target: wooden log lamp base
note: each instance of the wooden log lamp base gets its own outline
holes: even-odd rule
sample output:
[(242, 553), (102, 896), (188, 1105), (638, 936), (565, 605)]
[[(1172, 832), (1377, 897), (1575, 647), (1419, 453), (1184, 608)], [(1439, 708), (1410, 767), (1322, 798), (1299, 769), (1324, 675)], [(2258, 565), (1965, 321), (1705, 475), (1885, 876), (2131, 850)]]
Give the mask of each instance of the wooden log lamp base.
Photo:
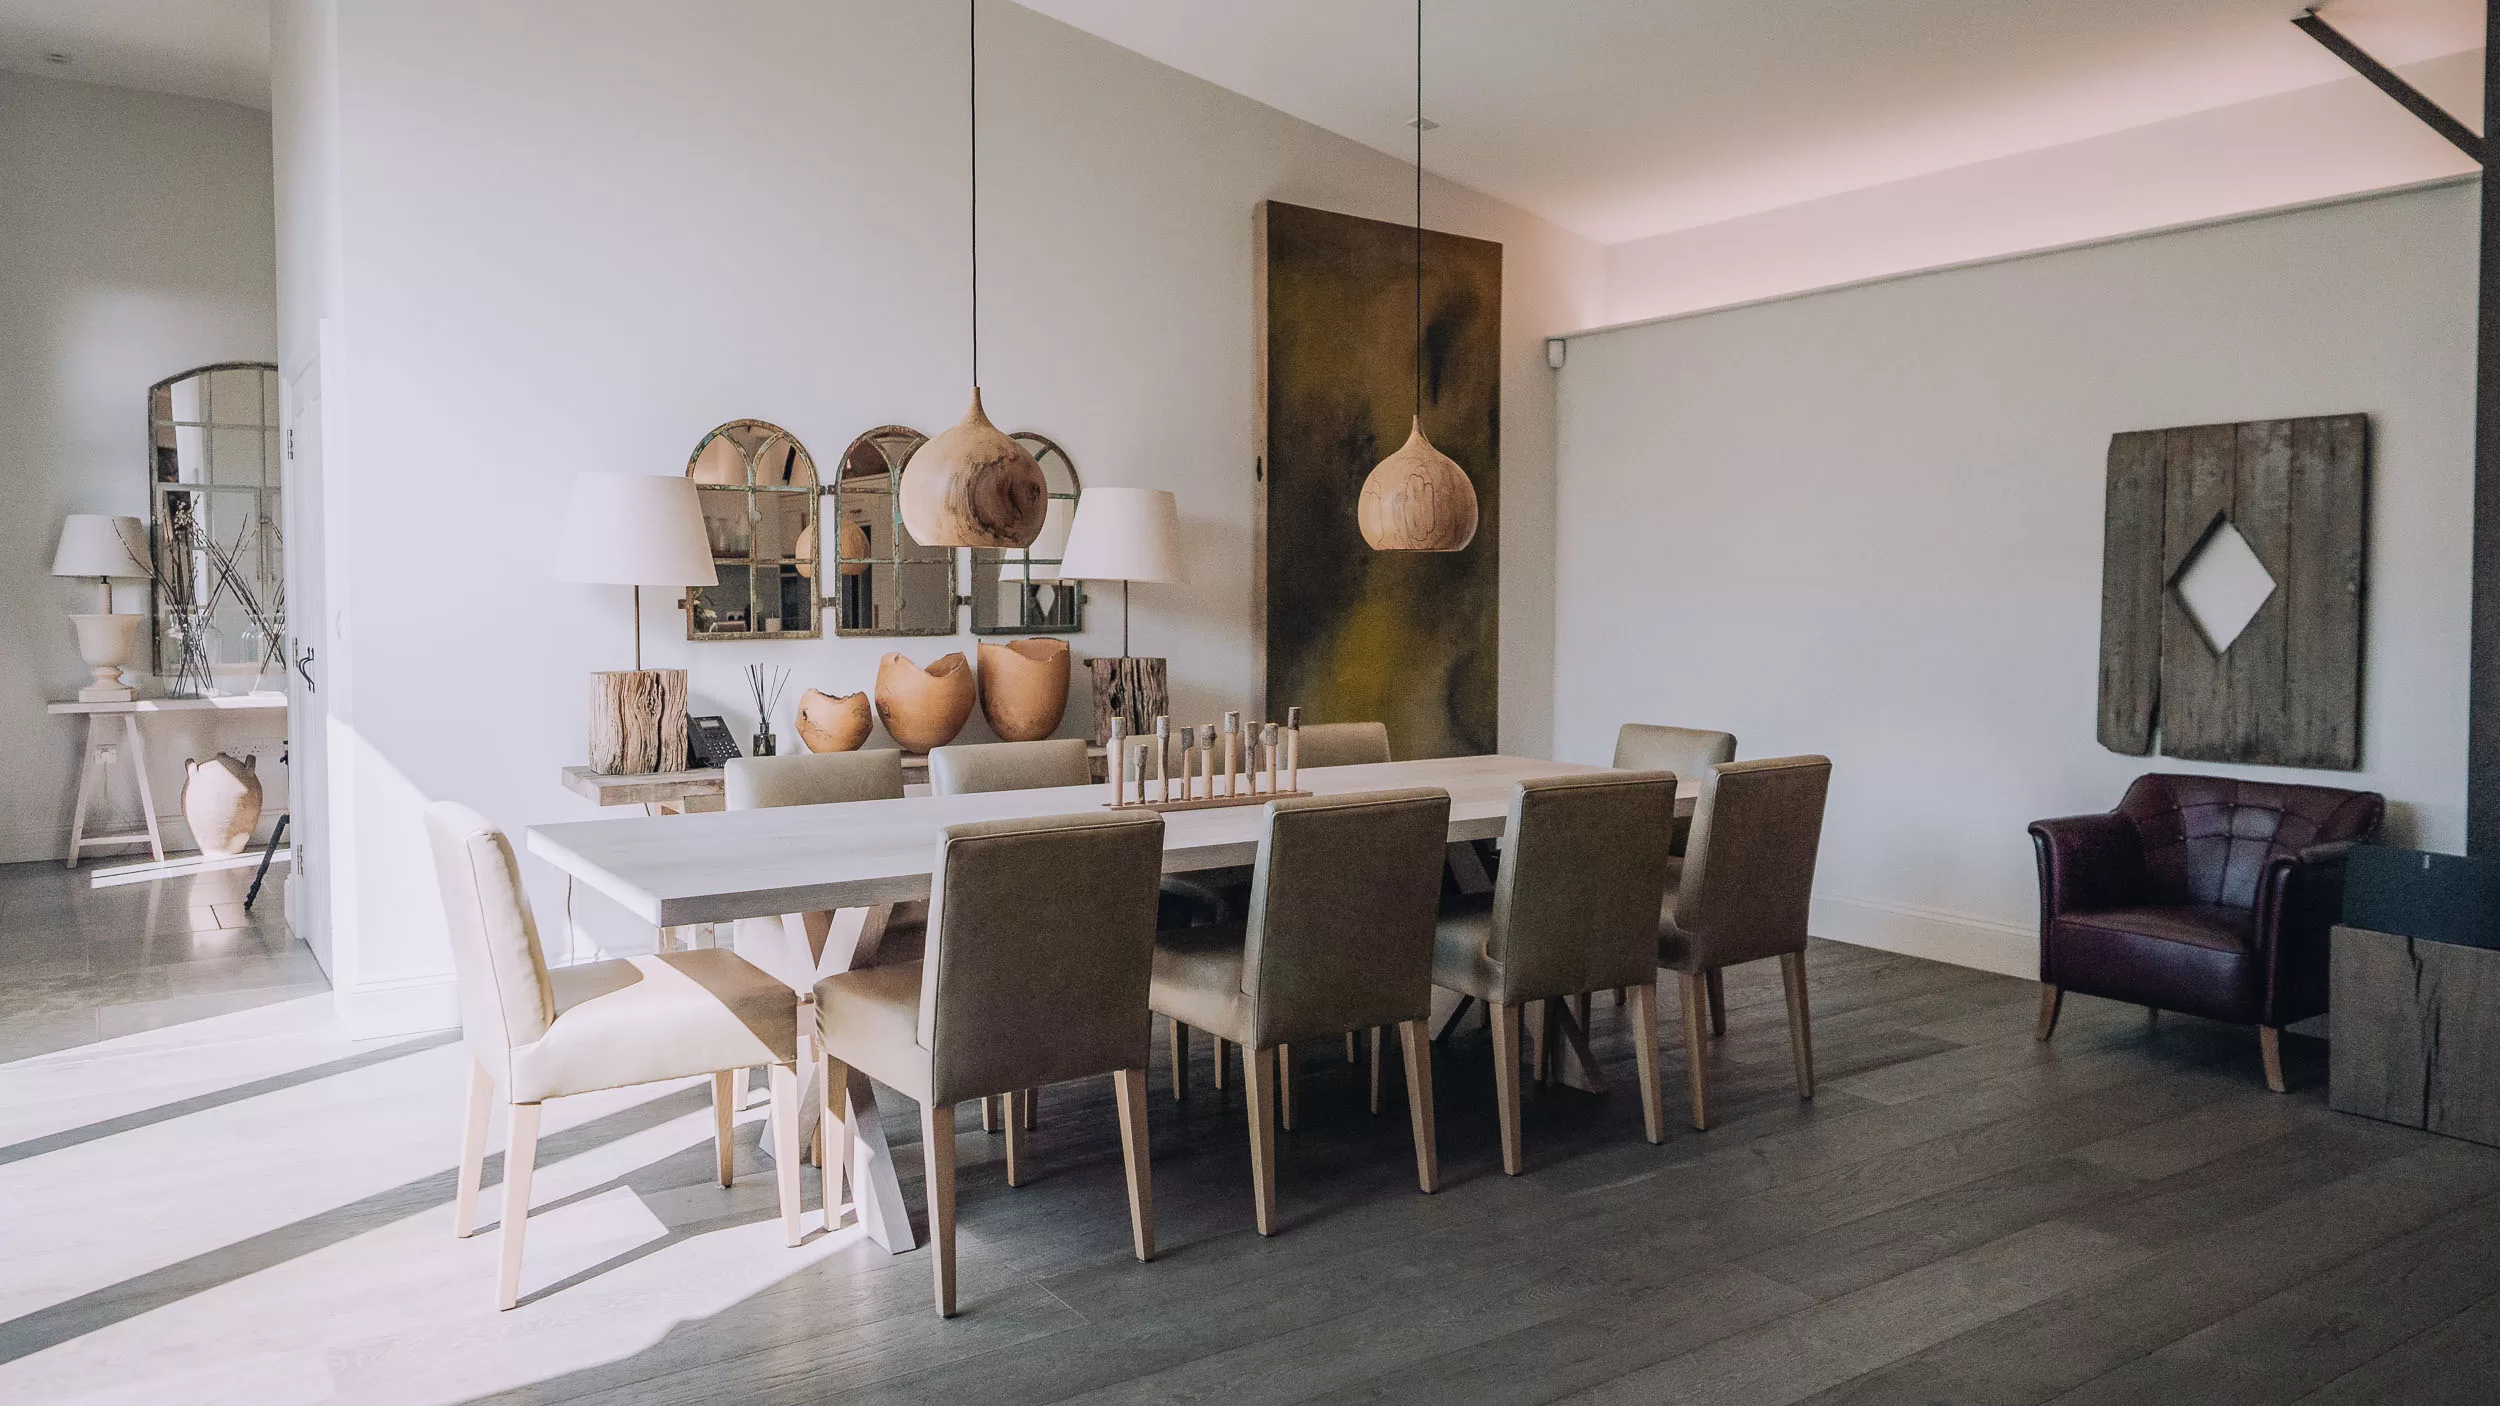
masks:
[(1154, 719), (1151, 777), (1145, 748), (1133, 745), (1122, 720), (1115, 718), (1109, 723), (1111, 794), (1104, 808), (1163, 812), (1260, 805), (1279, 798), (1312, 794), (1298, 787), (1300, 709), (1289, 708), (1286, 724), (1250, 723), (1245, 733), (1240, 712), (1227, 712), (1222, 725), (1218, 771), (1219, 734), (1216, 725), (1181, 729), (1180, 775), (1172, 775), (1172, 732), (1168, 714)]

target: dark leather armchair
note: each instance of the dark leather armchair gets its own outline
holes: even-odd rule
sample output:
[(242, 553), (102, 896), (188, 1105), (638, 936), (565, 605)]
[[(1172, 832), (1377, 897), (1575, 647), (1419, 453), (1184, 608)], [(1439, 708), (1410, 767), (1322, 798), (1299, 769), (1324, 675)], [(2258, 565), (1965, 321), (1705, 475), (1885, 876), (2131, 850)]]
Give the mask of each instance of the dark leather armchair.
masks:
[(2114, 812), (2033, 823), (2042, 899), (2042, 994), (2038, 1038), (2050, 1038), (2066, 990), (2259, 1027), (2268, 1086), (2283, 1092), (2278, 1038), (2282, 1027), (2328, 1008), (2328, 931), (2341, 915), (2346, 851), (2376, 836), (2385, 802), (2378, 793), (2155, 773), (2135, 780)]

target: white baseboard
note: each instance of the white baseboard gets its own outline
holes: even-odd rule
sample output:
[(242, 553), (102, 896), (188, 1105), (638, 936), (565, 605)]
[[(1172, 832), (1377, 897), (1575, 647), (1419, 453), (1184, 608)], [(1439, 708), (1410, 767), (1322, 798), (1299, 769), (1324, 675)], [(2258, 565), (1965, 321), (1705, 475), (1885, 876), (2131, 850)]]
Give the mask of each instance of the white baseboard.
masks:
[(450, 974), (364, 983), (335, 991), (341, 1022), (350, 1038), (359, 1040), (430, 1033), (459, 1028), (460, 1018), (456, 979)]
[(2031, 980), (2038, 978), (2038, 934), (2034, 927), (1881, 900), (1817, 896), (1812, 906), (1812, 932), (1818, 937)]

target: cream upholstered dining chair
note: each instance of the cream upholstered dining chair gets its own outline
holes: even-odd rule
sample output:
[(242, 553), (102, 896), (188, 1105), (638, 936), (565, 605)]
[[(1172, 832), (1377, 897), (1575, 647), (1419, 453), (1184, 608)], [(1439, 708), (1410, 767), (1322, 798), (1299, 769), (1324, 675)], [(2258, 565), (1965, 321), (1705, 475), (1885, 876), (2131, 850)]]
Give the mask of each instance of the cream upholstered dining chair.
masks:
[(1708, 1127), (1708, 1080), (1703, 1015), (1710, 978), (1727, 966), (1778, 956), (1781, 963), (1799, 1096), (1811, 1100), (1814, 1088), (1809, 1007), (1804, 963), (1812, 889), (1831, 767), (1827, 757), (1807, 755), (1714, 765), (1704, 776), (1688, 851), (1665, 896), (1659, 920), (1658, 964), (1682, 975), (1686, 1046), (1695, 1128)]
[(1289, 1066), (1291, 1043), (1381, 1026), (1398, 1026), (1404, 1051), (1419, 1187), (1432, 1193), (1438, 1181), (1428, 1033), (1433, 938), (1451, 799), (1438, 788), (1271, 800), (1264, 808), (1252, 894), (1244, 919), (1162, 932), (1156, 940), (1151, 1005), (1178, 1026), (1197, 1026), (1242, 1047), (1258, 1232), (1274, 1231), (1278, 1067)]
[(515, 1307), (542, 1103), (551, 1098), (711, 1074), (718, 1181), (728, 1187), (735, 1176), (730, 1145), (734, 1072), (760, 1064), (772, 1069), (772, 1126), (781, 1214), (788, 1244), (800, 1243), (798, 1088), (795, 1076), (797, 1000), (788, 987), (729, 951), (710, 949), (547, 968), (509, 840), (475, 811), (442, 802), (427, 808), (426, 824), (451, 937), (467, 1047), (473, 1056), (456, 1196), (455, 1231), (462, 1239), (474, 1234), (489, 1117), (498, 1090), (509, 1109), (497, 1308)]
[(1053, 739), (1037, 741), (938, 746), (928, 754), (932, 793), (947, 796), (998, 791), (1085, 785), (1091, 781), (1091, 764), (1086, 744), (1080, 739)]
[[(1107, 1074), (1115, 1076), (1135, 1254), (1142, 1262), (1154, 1256), (1144, 1091), (1151, 1039), (1148, 997), (1164, 822), (1153, 812), (1042, 817), (950, 826), (939, 839), (932, 875), (929, 947), (925, 960), (828, 976), (815, 990), (827, 1090), (844, 1089), (854, 1067), (921, 1104), (936, 1305), (942, 1317), (955, 1313), (955, 1106), (1049, 1083)], [(849, 1165), (851, 1132), (829, 1100), (823, 1111), (837, 1144), (831, 1164)], [(1017, 1127), (1007, 1120), (1007, 1180), (1016, 1186), (1024, 1171)], [(826, 1191), (829, 1222), (837, 1193)]]
[(1565, 1020), (1563, 999), (1602, 989), (1628, 987), (1633, 994), (1637, 1069), (1646, 1137), (1654, 1144), (1663, 1139), (1655, 997), (1658, 896), (1669, 882), (1669, 827), (1676, 801), (1676, 777), (1664, 772), (1612, 772), (1527, 780), (1514, 789), (1506, 824), (1504, 860), (1491, 895), (1459, 898), (1442, 909), (1433, 964), (1434, 984), (1487, 1004), (1495, 1045), (1495, 1090), (1505, 1173), (1521, 1171), (1519, 1022), (1525, 1003), (1539, 1001)]

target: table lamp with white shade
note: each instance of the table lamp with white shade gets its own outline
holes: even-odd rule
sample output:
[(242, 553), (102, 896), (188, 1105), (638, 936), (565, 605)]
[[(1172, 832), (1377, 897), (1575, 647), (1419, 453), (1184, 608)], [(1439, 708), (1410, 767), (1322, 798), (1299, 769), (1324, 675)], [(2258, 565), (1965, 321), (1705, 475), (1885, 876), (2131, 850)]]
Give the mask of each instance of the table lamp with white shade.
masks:
[(137, 691), (124, 680), (121, 669), (130, 659), (143, 615), (112, 613), (111, 581), (151, 579), (145, 524), (137, 517), (78, 514), (65, 518), (51, 572), (56, 576), (94, 578), (98, 587), (98, 614), (72, 614), (83, 661), (91, 668), (93, 681), (79, 692), (80, 702), (117, 702), (134, 700)]
[(1096, 741), (1107, 742), (1112, 717), (1122, 717), (1132, 735), (1151, 729), (1153, 718), (1169, 712), (1166, 659), (1129, 657), (1129, 583), (1172, 583), (1181, 579), (1178, 513), (1174, 495), (1167, 491), (1119, 487), (1094, 487), (1081, 492), (1057, 573), (1062, 578), (1092, 581), (1119, 581), (1122, 585), (1122, 657), (1089, 660), (1094, 685)]
[(595, 772), (621, 774), (683, 770), (686, 759), (686, 671), (642, 669), (640, 588), (647, 586), (681, 589), (718, 583), (694, 483), (685, 477), (621, 473), (584, 473), (577, 477), (550, 573), (560, 580), (633, 587), (634, 669), (592, 674), (590, 765)]

